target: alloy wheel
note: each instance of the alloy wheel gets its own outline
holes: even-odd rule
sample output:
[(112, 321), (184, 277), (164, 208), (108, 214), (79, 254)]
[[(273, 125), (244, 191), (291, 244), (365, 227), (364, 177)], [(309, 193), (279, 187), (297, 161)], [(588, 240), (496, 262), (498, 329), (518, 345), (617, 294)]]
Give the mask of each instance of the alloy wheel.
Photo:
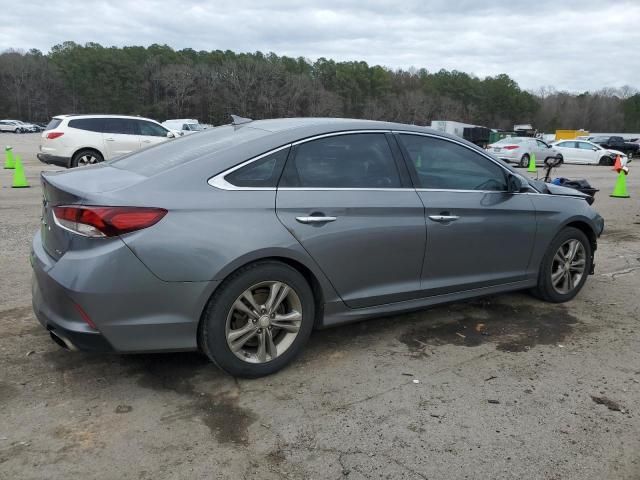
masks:
[(302, 321), (302, 305), (299, 297), (295, 290), (285, 283), (277, 281), (266, 281), (257, 284), (247, 289), (236, 299), (227, 315), (225, 333), (228, 346), (235, 356), (248, 363), (265, 363), (274, 359), (283, 354), (293, 343), (298, 334)]
[(585, 273), (586, 265), (586, 252), (582, 243), (576, 239), (570, 239), (563, 243), (553, 257), (551, 272), (551, 282), (555, 291), (564, 295), (569, 293), (575, 289), (580, 283)]
[(99, 163), (99, 162), (98, 158), (94, 155), (89, 153), (86, 154), (79, 157), (77, 162), (78, 166), (83, 165), (87, 165)]

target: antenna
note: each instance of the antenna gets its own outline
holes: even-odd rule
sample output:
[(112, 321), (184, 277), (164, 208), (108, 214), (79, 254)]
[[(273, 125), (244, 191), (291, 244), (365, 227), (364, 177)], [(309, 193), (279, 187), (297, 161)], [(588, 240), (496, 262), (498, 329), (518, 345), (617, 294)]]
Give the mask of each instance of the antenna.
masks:
[(254, 120), (250, 118), (246, 118), (231, 114), (232, 121), (232, 125), (239, 125), (251, 122)]

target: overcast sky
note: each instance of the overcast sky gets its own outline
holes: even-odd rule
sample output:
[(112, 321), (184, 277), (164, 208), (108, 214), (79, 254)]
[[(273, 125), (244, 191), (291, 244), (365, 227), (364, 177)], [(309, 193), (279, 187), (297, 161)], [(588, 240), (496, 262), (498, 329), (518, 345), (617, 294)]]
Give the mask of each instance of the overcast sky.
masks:
[(231, 49), (237, 52), (272, 51), (280, 55), (303, 56), (312, 60), (323, 57), (339, 60), (360, 60), (393, 68), (455, 69), (482, 76), (506, 73), (527, 90), (552, 85), (561, 90), (580, 91), (627, 85), (640, 88), (640, 0), (619, 1), (613, 0), (538, 0), (534, 1), (508, 0), (475, 1), (471, 0), (362, 0), (300, 0), (288, 2), (280, 0), (189, 1), (127, 0), (96, 1), (92, 0), (31, 0), (24, 2), (11, 2), (12, 8), (2, 8), (2, 27), (0, 31), (0, 50), (37, 48), (46, 53), (54, 45), (70, 39), (78, 43), (95, 42), (108, 46), (167, 44), (176, 49), (189, 47), (199, 50)]

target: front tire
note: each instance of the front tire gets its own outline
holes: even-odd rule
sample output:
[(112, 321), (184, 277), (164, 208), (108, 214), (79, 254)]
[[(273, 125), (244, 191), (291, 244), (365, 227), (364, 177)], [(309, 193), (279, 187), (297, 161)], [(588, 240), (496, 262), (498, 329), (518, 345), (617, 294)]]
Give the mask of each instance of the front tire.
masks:
[(567, 227), (558, 233), (549, 246), (542, 262), (537, 286), (533, 293), (543, 300), (554, 303), (561, 303), (573, 299), (582, 288), (592, 267), (592, 249), (588, 238), (581, 230), (571, 227)]
[(519, 166), (524, 168), (528, 167), (530, 158), (528, 154), (524, 154), (521, 159), (519, 163)]
[(614, 165), (615, 161), (615, 160), (610, 157), (606, 156), (602, 156), (604, 157), (601, 157), (598, 164), (601, 166), (610, 166)]
[(221, 284), (208, 303), (200, 325), (199, 334), (199, 345), (206, 355), (221, 369), (233, 376), (255, 378), (272, 374), (286, 366), (299, 354), (310, 335), (313, 327), (315, 311), (313, 294), (307, 281), (298, 271), (288, 265), (274, 261), (262, 261), (244, 267), (234, 273)]

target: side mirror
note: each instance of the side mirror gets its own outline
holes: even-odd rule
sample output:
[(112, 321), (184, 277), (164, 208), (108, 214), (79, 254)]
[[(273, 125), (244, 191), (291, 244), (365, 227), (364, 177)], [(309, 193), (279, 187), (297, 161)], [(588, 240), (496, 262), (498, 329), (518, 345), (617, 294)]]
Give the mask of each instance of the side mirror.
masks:
[(593, 152), (598, 151), (598, 148), (594, 147), (592, 147), (592, 151), (595, 151)]
[(518, 193), (527, 190), (529, 186), (526, 180), (518, 175), (510, 174), (508, 177), (507, 181), (508, 193)]
[(166, 136), (169, 138), (175, 138), (175, 137), (174, 133), (169, 131)]

